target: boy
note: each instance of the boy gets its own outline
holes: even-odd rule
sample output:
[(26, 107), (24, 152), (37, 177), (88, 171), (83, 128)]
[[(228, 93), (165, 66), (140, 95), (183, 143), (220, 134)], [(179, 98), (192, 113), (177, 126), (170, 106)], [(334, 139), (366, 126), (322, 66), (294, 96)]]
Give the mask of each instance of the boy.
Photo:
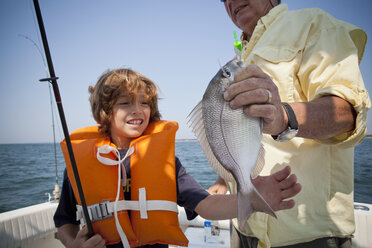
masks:
[[(92, 224), (95, 235), (89, 239), (86, 228), (79, 230), (79, 223), (76, 219), (76, 205), (80, 202), (64, 142), (60, 143), (65, 156), (68, 178), (65, 174), (60, 202), (54, 217), (55, 224), (58, 229), (58, 235), (63, 244), (67, 247), (120, 247), (138, 246), (166, 247), (170, 244), (186, 246), (188, 242), (178, 225), (177, 204), (184, 207), (189, 219), (195, 218), (198, 214), (207, 219), (229, 219), (237, 216), (237, 195), (211, 195), (200, 186), (186, 171), (174, 154), (175, 136), (178, 126), (176, 122), (160, 121), (161, 116), (158, 109), (158, 98), (156, 85), (146, 77), (130, 69), (117, 69), (103, 74), (94, 87), (89, 87), (91, 107), (94, 119), (99, 123), (99, 127), (90, 127), (77, 130), (70, 135), (87, 204), (90, 211), (97, 211), (101, 214), (93, 214)], [(268, 177), (257, 177), (253, 183), (275, 211), (294, 207), (294, 200), (282, 201), (297, 194), (301, 190), (294, 175), (289, 177), (290, 171), (288, 167)], [(124, 164), (123, 174), (119, 165)], [(108, 164), (119, 166), (113, 167)]]

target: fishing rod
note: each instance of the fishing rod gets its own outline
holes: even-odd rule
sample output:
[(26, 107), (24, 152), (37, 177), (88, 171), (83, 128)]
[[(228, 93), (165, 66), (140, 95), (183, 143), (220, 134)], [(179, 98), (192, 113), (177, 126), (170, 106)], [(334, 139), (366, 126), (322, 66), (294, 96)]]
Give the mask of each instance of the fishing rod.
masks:
[(70, 138), (65, 117), (61, 100), (61, 98), (57, 82), (58, 77), (56, 77), (48, 44), (46, 34), (38, 0), (33, 0), (35, 10), (39, 26), (41, 36), (49, 70), (49, 78), (40, 79), (41, 82), (46, 81), (52, 84), (53, 89), (57, 106), (61, 121), (69, 156), (79, 195), (81, 202), (84, 217), (88, 230), (89, 237), (94, 235), (90, 218), (89, 217), (88, 211), (80, 180), (73, 152)]

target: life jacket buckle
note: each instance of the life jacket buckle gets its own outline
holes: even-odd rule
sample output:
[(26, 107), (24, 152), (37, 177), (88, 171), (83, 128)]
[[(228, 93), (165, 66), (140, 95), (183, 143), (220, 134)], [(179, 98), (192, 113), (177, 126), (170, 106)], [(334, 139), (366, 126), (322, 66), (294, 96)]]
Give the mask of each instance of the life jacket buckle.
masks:
[[(88, 214), (91, 221), (92, 222), (94, 222), (113, 217), (113, 214), (108, 211), (107, 204), (111, 202), (107, 201), (104, 201), (106, 202), (103, 202), (87, 206)], [(77, 219), (80, 219), (82, 225), (85, 225), (86, 222), (82, 215), (82, 208), (79, 204), (77, 207)]]
[(103, 202), (88, 206), (88, 212), (92, 222), (98, 221), (104, 219), (110, 218), (113, 217), (112, 213), (109, 213), (107, 209), (107, 205), (109, 202), (110, 201), (106, 201), (104, 202)]

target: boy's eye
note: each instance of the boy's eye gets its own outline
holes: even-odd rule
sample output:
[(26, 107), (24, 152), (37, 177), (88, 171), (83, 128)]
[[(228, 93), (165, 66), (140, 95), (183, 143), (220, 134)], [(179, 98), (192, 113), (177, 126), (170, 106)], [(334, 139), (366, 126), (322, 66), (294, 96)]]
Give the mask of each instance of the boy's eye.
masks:
[(119, 105), (129, 105), (129, 102), (119, 102)]
[(148, 102), (146, 101), (142, 101), (141, 104), (146, 105), (148, 105)]

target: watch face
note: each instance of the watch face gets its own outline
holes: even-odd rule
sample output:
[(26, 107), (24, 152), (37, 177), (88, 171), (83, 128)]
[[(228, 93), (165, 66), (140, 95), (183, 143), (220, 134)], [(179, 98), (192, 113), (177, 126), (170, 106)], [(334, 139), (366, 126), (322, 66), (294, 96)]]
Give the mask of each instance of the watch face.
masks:
[(285, 131), (279, 135), (277, 140), (281, 142), (285, 142), (290, 140), (296, 136), (298, 132), (298, 130), (296, 129), (290, 129), (289, 127), (289, 129)]

